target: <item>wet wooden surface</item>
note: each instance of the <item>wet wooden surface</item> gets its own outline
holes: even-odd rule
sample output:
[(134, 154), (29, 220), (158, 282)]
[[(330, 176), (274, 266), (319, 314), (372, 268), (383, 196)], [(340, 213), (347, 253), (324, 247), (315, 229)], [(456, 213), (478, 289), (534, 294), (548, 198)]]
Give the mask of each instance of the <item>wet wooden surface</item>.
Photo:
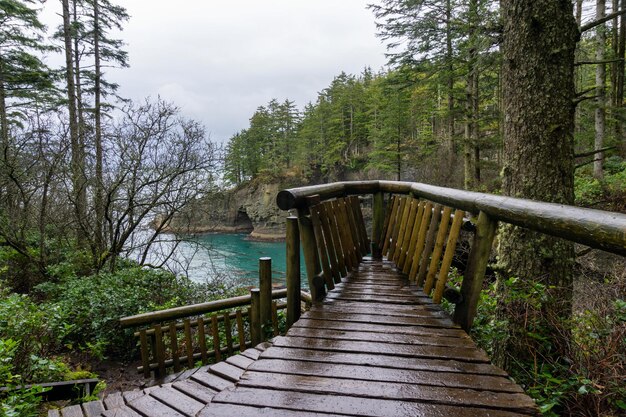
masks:
[(213, 398), (220, 391), (233, 387), (248, 367), (258, 358), (268, 344), (263, 344), (256, 348), (250, 348), (240, 354), (230, 357), (225, 361), (168, 375), (160, 383), (144, 389), (110, 394), (101, 401), (95, 401), (71, 406), (58, 410), (52, 410), (48, 411), (48, 417), (94, 417), (98, 416), (111, 417), (179, 417), (183, 416), (192, 417), (199, 413)]
[(490, 364), (489, 359), (461, 329), (457, 327), (441, 309), (415, 287), (409, 286), (403, 276), (388, 262), (365, 261), (360, 267), (329, 292), (324, 301), (316, 305), (299, 320), (285, 336), (274, 339), (273, 344), (248, 366), (237, 384), (216, 394), (209, 405), (196, 414), (203, 417), (230, 416), (317, 416), (321, 415), (378, 416), (497, 416), (536, 415), (537, 409), (533, 401), (517, 385), (510, 381), (505, 372)]
[(287, 416), (457, 416), (466, 417), (489, 416), (503, 417), (538, 414), (535, 404), (502, 370), (492, 365), (485, 353), (478, 349), (465, 332), (453, 324), (448, 316), (416, 287), (408, 285), (404, 275), (398, 272), (391, 263), (366, 260), (330, 292), (323, 302), (317, 303), (295, 323), (286, 336), (277, 338), (219, 363), (171, 375), (160, 384), (143, 390), (112, 394), (100, 402), (61, 410), (60, 416), (150, 417)]

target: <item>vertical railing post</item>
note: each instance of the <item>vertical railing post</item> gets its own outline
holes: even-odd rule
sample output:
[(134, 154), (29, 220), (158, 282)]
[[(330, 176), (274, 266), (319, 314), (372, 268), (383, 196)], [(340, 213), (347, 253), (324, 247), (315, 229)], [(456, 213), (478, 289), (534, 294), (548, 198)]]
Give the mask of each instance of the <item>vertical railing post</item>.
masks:
[(262, 326), (265, 326), (271, 319), (272, 288), (271, 258), (267, 257), (263, 257), (259, 259), (259, 279), (260, 301), (260, 321)]
[(288, 330), (300, 317), (301, 309), (301, 283), (300, 260), (300, 241), (297, 217), (291, 216), (287, 218), (286, 231), (286, 252), (287, 296), (287, 326)]
[(461, 288), (462, 301), (456, 305), (454, 316), (454, 322), (460, 325), (464, 330), (469, 331), (475, 317), (486, 270), (493, 242), (496, 232), (497, 222), (489, 218), (487, 214), (481, 211), (479, 214), (472, 246), (464, 276)]
[(313, 226), (311, 219), (306, 208), (300, 208), (298, 211), (298, 220), (302, 250), (304, 255), (307, 278), (312, 299), (316, 301), (322, 300), (325, 294), (323, 277), (320, 276), (321, 270), (316, 245)]
[(250, 325), (250, 329), (252, 345), (253, 347), (257, 345), (262, 342), (262, 329), (260, 317), (260, 290), (256, 288), (250, 289), (251, 300), (250, 317), (249, 315)]
[(372, 232), (371, 247), (372, 259), (382, 259), (382, 252), (380, 244), (382, 240), (382, 233), (384, 225), (384, 197), (382, 192), (377, 192), (373, 194)]

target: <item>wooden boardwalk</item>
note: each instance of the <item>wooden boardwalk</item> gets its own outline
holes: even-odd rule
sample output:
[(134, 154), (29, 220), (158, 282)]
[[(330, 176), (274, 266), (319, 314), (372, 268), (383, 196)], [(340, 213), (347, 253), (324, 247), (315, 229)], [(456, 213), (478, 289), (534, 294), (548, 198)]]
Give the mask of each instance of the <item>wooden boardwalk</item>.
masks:
[(536, 415), (538, 411), (533, 401), (515, 384), (509, 380), (505, 372), (490, 364), (488, 357), (478, 349), (464, 331), (455, 326), (443, 311), (416, 288), (408, 286), (405, 278), (397, 272), (391, 263), (366, 261), (327, 296), (323, 303), (314, 307), (301, 318), (284, 337), (278, 337), (259, 359), (250, 365), (237, 384), (216, 394), (212, 400), (198, 415), (203, 417), (222, 416), (308, 416), (331, 415), (366, 416), (497, 416)]
[[(294, 416), (298, 417), (335, 415), (352, 416), (509, 416), (538, 414), (535, 404), (503, 371), (489, 363), (489, 359), (457, 325), (418, 288), (408, 285), (405, 277), (396, 270), (392, 263), (367, 260), (332, 290), (322, 302), (303, 315), (285, 336), (275, 338), (270, 346), (261, 353), (254, 348), (225, 362), (178, 375), (176, 380), (139, 392), (125, 393), (116, 398), (120, 406), (85, 415), (119, 416), (202, 416)], [(113, 404), (110, 395), (104, 402)], [(62, 412), (63, 417), (75, 415)]]

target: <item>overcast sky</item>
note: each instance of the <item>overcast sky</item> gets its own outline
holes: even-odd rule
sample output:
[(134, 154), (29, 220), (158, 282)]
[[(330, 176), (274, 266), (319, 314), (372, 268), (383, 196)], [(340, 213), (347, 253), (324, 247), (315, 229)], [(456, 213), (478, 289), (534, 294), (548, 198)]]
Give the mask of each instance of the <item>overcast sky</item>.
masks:
[[(131, 17), (122, 33), (130, 59), (130, 69), (109, 70), (105, 77), (120, 84), (122, 96), (135, 100), (158, 95), (179, 105), (185, 115), (203, 122), (214, 141), (224, 141), (237, 131), (245, 128), (253, 111), (273, 98), (294, 100), (300, 108), (310, 101), (342, 71), (357, 74), (367, 65), (378, 71), (385, 64), (384, 47), (376, 36), (373, 15), (365, 6), (373, 0), (229, 0), (225, 1), (191, 0), (176, 2), (160, 0), (113, 1), (126, 7)], [(59, 1), (49, 1), (43, 19), (50, 26), (55, 26), (61, 21), (55, 14), (61, 10)]]

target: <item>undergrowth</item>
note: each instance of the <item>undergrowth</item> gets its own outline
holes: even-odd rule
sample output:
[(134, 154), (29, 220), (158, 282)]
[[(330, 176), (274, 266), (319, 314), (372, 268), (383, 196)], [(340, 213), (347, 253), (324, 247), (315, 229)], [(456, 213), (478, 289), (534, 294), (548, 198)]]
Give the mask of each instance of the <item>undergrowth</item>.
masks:
[[(494, 345), (509, 336), (509, 320), (497, 318), (496, 309), (498, 302), (520, 305), (524, 315), (525, 328), (516, 334), (515, 343), (523, 345), (528, 353), (527, 359), (513, 358), (507, 371), (537, 403), (544, 416), (616, 416), (626, 414), (626, 387), (623, 382), (626, 371), (626, 300), (616, 298), (598, 308), (573, 312), (571, 319), (565, 320), (546, 317), (544, 307), (556, 301), (544, 285), (511, 278), (500, 283), (508, 288), (504, 291), (496, 291), (496, 284), (492, 283), (483, 291), (471, 335), (480, 347), (492, 355)], [(554, 346), (556, 339), (567, 340), (566, 346)], [(555, 338), (555, 331), (561, 334)]]
[(98, 359), (113, 357), (119, 360), (131, 359), (137, 355), (136, 340), (132, 330), (122, 330), (118, 324), (121, 317), (222, 298), (237, 294), (237, 290), (222, 284), (201, 284), (161, 271), (142, 268), (126, 264), (115, 273), (105, 273), (89, 276), (76, 276), (72, 268), (66, 269), (59, 267), (55, 272), (58, 281), (39, 284), (30, 295), (11, 293), (6, 284), (0, 281), (0, 387), (9, 387), (8, 391), (0, 394), (0, 416), (37, 416), (41, 388), (19, 389), (21, 385), (95, 377), (87, 368), (72, 369), (67, 364), (69, 355), (80, 353)]

